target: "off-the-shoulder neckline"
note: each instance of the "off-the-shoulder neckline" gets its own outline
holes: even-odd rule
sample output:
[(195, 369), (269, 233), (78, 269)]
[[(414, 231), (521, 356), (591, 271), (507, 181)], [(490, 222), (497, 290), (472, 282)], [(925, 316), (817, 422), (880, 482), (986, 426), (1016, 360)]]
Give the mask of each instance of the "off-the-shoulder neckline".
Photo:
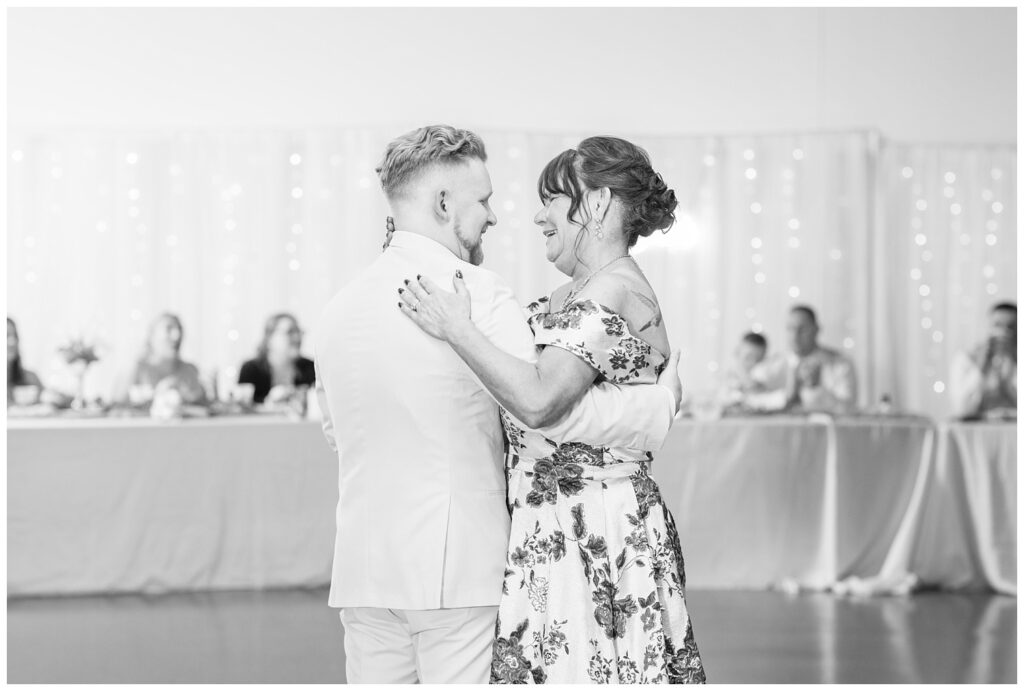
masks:
[(622, 315), (605, 305), (590, 298), (578, 300), (574, 300), (556, 311), (550, 311), (551, 304), (549, 299), (534, 301), (539, 303), (548, 302), (549, 311), (545, 312), (536, 311), (535, 316), (540, 315), (555, 315), (567, 311), (572, 305), (582, 305), (588, 303), (598, 308), (611, 315), (618, 317), (624, 324), (626, 331), (625, 336), (650, 348), (651, 353), (655, 354), (661, 357), (663, 362), (667, 362), (669, 358), (656, 348), (649, 342), (633, 333), (629, 323)]

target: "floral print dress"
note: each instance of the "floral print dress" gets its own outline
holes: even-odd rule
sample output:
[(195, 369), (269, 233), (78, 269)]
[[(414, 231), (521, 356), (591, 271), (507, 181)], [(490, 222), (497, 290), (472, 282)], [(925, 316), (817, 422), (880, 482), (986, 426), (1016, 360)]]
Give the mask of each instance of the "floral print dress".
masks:
[[(507, 438), (506, 467), (512, 528), (493, 651), (491, 683), (702, 683), (705, 676), (684, 598), (685, 581), (683, 560), (677, 529), (650, 474), (651, 453), (623, 448), (598, 448), (579, 443), (558, 444), (527, 428), (502, 409), (501, 415)], [(620, 384), (654, 383), (666, 360), (646, 342), (630, 334), (624, 318), (591, 300), (577, 301), (554, 313), (544, 311), (548, 301), (540, 300), (528, 308), (537, 346), (563, 347), (599, 371), (601, 378)]]

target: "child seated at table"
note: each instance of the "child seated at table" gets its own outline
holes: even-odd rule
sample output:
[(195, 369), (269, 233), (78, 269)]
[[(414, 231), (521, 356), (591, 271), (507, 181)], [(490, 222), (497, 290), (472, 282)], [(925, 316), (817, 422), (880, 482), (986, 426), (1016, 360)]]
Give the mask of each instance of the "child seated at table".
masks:
[(767, 385), (767, 361), (768, 341), (762, 334), (751, 331), (743, 335), (733, 354), (733, 364), (724, 374), (719, 394), (719, 401), (727, 414), (741, 414), (773, 410), (781, 408), (785, 401), (778, 395), (772, 395)]

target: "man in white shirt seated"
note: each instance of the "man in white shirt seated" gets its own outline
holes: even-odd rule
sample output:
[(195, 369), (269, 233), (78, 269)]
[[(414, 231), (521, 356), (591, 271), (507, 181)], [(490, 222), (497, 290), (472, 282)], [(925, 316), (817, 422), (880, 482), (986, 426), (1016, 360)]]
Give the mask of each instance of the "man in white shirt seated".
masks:
[(970, 350), (957, 353), (952, 362), (950, 378), (950, 394), (954, 415), (963, 418), (1016, 419), (1017, 395), (1016, 336), (1017, 311), (1015, 303), (998, 303), (989, 312), (989, 335), (987, 339)]
[(857, 410), (857, 382), (855, 369), (851, 360), (836, 350), (820, 345), (817, 339), (820, 329), (814, 310), (805, 304), (792, 307), (787, 320), (787, 333), (790, 352), (772, 359), (766, 365), (769, 393), (755, 395), (756, 406), (764, 410), (790, 410), (803, 412), (852, 413)]

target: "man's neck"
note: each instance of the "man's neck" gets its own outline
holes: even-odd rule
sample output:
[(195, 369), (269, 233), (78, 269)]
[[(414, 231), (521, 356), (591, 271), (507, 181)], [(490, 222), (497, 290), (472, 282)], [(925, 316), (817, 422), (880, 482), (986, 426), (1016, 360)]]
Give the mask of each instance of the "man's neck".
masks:
[(434, 223), (410, 218), (394, 217), (395, 232), (405, 232), (427, 238), (443, 246), (459, 259), (467, 259), (462, 256), (466, 252), (457, 241), (451, 230), (438, 226)]

